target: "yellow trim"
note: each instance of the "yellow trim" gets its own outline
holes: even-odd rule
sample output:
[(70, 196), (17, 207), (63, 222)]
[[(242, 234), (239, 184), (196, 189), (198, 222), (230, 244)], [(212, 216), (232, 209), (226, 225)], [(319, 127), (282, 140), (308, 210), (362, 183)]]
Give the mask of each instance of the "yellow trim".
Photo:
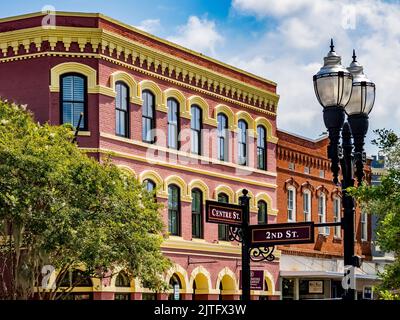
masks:
[[(113, 23), (117, 25), (145, 36), (157, 41), (168, 45), (189, 53), (200, 58), (210, 61), (219, 65), (227, 69), (244, 74), (250, 77), (269, 84), (276, 86), (276, 83), (270, 80), (261, 77), (246, 71), (206, 56), (201, 53), (196, 52), (164, 39), (155, 36), (151, 34), (109, 17), (103, 14), (95, 13), (66, 12), (61, 11), (57, 11), (56, 15), (66, 16), (89, 17), (97, 17)], [(0, 19), (0, 23), (17, 20), (46, 15), (48, 13), (39, 12), (27, 14), (4, 18)]]
[[(248, 197), (250, 197), (250, 211), (253, 212), (258, 212), (258, 207), (256, 201), (256, 200), (253, 193), (249, 190), (248, 191)], [(235, 193), (235, 203), (239, 204), (239, 199), (242, 195), (242, 192), (243, 188), (238, 190)]]
[[(154, 150), (162, 151), (167, 153), (176, 154), (182, 157), (187, 157), (193, 159), (198, 159), (199, 161), (211, 163), (225, 166), (237, 169), (241, 171), (247, 171), (267, 176), (276, 178), (278, 173), (269, 171), (261, 170), (252, 167), (246, 166), (238, 165), (232, 162), (227, 162), (203, 156), (196, 155), (183, 151), (181, 151), (161, 146), (154, 144), (150, 144), (140, 141), (117, 136), (112, 134), (101, 132), (99, 136), (109, 139), (127, 143), (133, 145), (142, 147)], [(153, 160), (149, 160), (146, 162), (153, 162)]]
[(201, 97), (199, 96), (192, 96), (187, 99), (186, 106), (186, 112), (190, 117), (191, 119), (191, 106), (195, 104), (199, 106), (202, 110), (202, 113), (203, 123), (212, 126), (216, 127), (217, 123), (216, 119), (212, 118), (210, 118), (209, 107), (208, 103)]
[(209, 293), (210, 289), (212, 289), (212, 286), (211, 275), (207, 269), (202, 266), (199, 266), (194, 269), (193, 270), (190, 277), (189, 284), (190, 288), (193, 288), (193, 284), (195, 280), (196, 282), (196, 292), (194, 293), (201, 294), (205, 294)]
[(221, 193), (225, 193), (229, 198), (229, 200), (230, 202), (235, 201), (235, 192), (229, 186), (223, 185), (218, 185), (215, 190), (214, 195), (215, 193), (215, 199), (217, 202), (218, 198), (218, 194)]
[(121, 71), (117, 71), (110, 75), (110, 86), (116, 96), (116, 83), (120, 81), (127, 85), (129, 89), (130, 98), (130, 102), (133, 103), (138, 104), (142, 104), (142, 100), (139, 98), (138, 93), (138, 85), (134, 78), (129, 74), (125, 72)]
[(261, 200), (265, 201), (267, 204), (268, 215), (272, 215), (276, 216), (278, 214), (278, 210), (277, 209), (273, 209), (273, 201), (269, 194), (263, 192), (256, 194), (256, 204), (258, 207), (258, 202)]
[(191, 201), (191, 197), (188, 193), (187, 185), (185, 181), (180, 177), (175, 175), (169, 175), (164, 181), (164, 186), (165, 194), (169, 195), (168, 194), (168, 186), (172, 184), (173, 184), (177, 185), (180, 189), (180, 197), (182, 201)]
[(254, 137), (255, 135), (255, 123), (253, 117), (247, 112), (242, 110), (242, 111), (237, 112), (235, 116), (235, 123), (237, 127), (240, 120), (245, 120), (248, 126), (248, 129), (250, 133), (249, 135)]
[(188, 185), (188, 193), (191, 197), (191, 191), (196, 188), (197, 188), (202, 191), (203, 195), (203, 202), (204, 202), (210, 198), (209, 193), (209, 189), (207, 185), (202, 181), (199, 179), (194, 179), (196, 180), (192, 180)]
[(90, 137), (91, 136), (91, 132), (89, 131), (78, 131), (78, 136)]
[[(233, 103), (244, 108), (271, 115), (276, 117), (276, 113), (266, 110), (238, 101), (232, 99), (228, 97), (196, 87), (186, 83), (183, 83), (156, 73), (143, 69), (137, 67), (109, 57), (101, 54), (87, 53), (58, 52), (41, 52), (43, 53), (28, 54), (12, 57), (4, 58), (0, 58), (0, 63), (15, 61), (53, 56), (72, 57), (80, 58), (81, 57), (101, 59), (132, 70), (172, 83), (179, 86), (184, 87), (203, 94), (228, 102)], [(109, 87), (99, 86), (93, 93), (98, 93), (106, 95), (106, 96), (115, 97), (115, 93)], [(1, 48), (1, 42), (0, 44), (0, 50)]]
[(211, 243), (207, 242), (196, 242), (185, 240), (181, 237), (175, 237), (169, 236), (169, 238), (165, 239), (161, 246), (162, 248), (173, 249), (177, 249), (191, 251), (195, 252), (199, 251), (203, 252), (222, 253), (236, 255), (241, 255), (241, 247), (230, 242)]
[(215, 107), (214, 112), (214, 116), (218, 121), (218, 114), (221, 113), (222, 113), (227, 116), (228, 122), (228, 126), (229, 130), (235, 130), (237, 129), (237, 125), (235, 122), (235, 115), (232, 110), (232, 109), (227, 106), (223, 104), (219, 104)]
[(142, 93), (144, 90), (148, 90), (152, 92), (155, 96), (156, 110), (164, 112), (168, 112), (166, 105), (163, 104), (162, 99), (163, 94), (161, 89), (160, 88), (154, 81), (150, 80), (143, 80), (139, 82), (138, 87), (138, 96), (142, 104), (143, 99), (142, 98)]
[[(100, 45), (103, 52), (106, 47), (117, 48), (117, 53), (125, 52), (125, 57), (131, 54), (135, 59), (138, 55), (143, 63), (145, 59), (150, 62), (154, 62), (156, 67), (162, 64), (164, 71), (167, 65), (171, 73), (174, 70), (179, 70), (184, 74), (190, 76), (190, 82), (194, 79), (201, 81), (201, 84), (207, 83), (219, 84), (219, 95), (224, 88), (232, 89), (232, 92), (240, 92), (245, 96), (253, 99), (258, 102), (271, 103), (276, 108), (280, 96), (271, 91), (250, 84), (212, 70), (151, 47), (146, 46), (141, 43), (132, 41), (121, 35), (105, 30), (94, 28), (85, 28), (65, 27), (57, 26), (57, 30), (38, 27), (30, 28), (2, 33), (2, 39), (7, 47), (2, 49), (6, 52), (9, 43), (13, 48), (14, 52), (18, 51), (19, 45), (28, 38), (33, 40), (33, 41), (39, 49), (42, 41), (50, 41), (51, 48), (53, 51), (58, 41), (62, 41), (67, 48), (71, 45), (72, 39), (76, 37), (82, 50), (87, 43), (92, 44), (93, 49), (97, 49)], [(273, 114), (275, 113), (256, 107), (254, 107), (258, 110)], [(233, 98), (231, 96), (224, 98)]]
[(223, 290), (221, 290), (221, 294), (237, 294), (239, 290), (238, 284), (237, 282), (235, 273), (231, 271), (228, 267), (226, 267), (220, 271), (217, 278), (216, 285), (215, 289), (219, 290), (220, 284), (222, 281)]
[(164, 106), (168, 109), (168, 99), (170, 98), (174, 98), (179, 104), (179, 108), (181, 118), (182, 117), (191, 119), (190, 118), (190, 114), (187, 114), (186, 105), (186, 98), (182, 92), (181, 91), (174, 88), (169, 88), (163, 91), (163, 102)]
[(159, 197), (167, 198), (168, 195), (164, 189), (164, 182), (162, 178), (156, 171), (150, 170), (145, 170), (139, 174), (139, 180), (142, 184), (146, 179), (150, 179), (156, 183), (157, 195)]
[[(224, 174), (219, 173), (190, 167), (184, 165), (180, 165), (157, 160), (153, 160), (150, 162), (154, 165), (158, 165), (162, 166), (181, 170), (193, 173), (196, 173), (218, 178), (225, 179), (246, 184), (256, 185), (256, 186), (274, 189), (277, 189), (277, 185), (275, 184), (241, 178), (236, 177), (232, 175)], [(118, 152), (111, 150), (103, 148), (80, 148), (82, 151), (90, 153), (100, 153), (122, 158), (134, 160), (146, 163), (149, 163), (149, 160), (144, 157), (134, 155), (122, 152)]]
[(168, 284), (170, 280), (174, 273), (175, 274), (179, 276), (182, 286), (181, 290), (183, 290), (183, 293), (189, 288), (188, 285), (189, 282), (188, 279), (187, 271), (181, 266), (178, 264), (174, 264), (173, 267), (172, 267), (166, 272), (165, 279)]
[(128, 166), (124, 165), (117, 165), (118, 168), (127, 173), (134, 176), (136, 179), (137, 175), (136, 173), (135, 170)]
[(57, 65), (51, 69), (51, 79), (50, 92), (60, 92), (60, 76), (67, 73), (78, 73), (83, 75), (87, 77), (87, 83), (88, 93), (96, 93), (97, 85), (97, 71), (87, 65), (79, 63), (73, 62), (62, 63)]
[[(256, 129), (259, 125), (264, 126), (265, 130), (266, 128), (267, 137), (267, 141), (271, 143), (277, 144), (278, 142), (278, 137), (274, 136), (273, 133), (273, 127), (271, 123), (266, 118), (262, 117), (259, 117), (255, 119), (255, 123)], [(256, 136), (257, 135), (257, 131), (255, 131)]]

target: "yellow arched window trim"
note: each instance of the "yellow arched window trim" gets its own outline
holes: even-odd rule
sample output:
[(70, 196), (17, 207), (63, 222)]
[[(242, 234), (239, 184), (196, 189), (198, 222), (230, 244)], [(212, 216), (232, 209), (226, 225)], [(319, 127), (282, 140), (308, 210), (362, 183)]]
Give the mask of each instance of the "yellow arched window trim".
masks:
[[(273, 127), (271, 123), (266, 118), (262, 117), (259, 117), (255, 119), (255, 124), (256, 128), (260, 125), (264, 127), (266, 129), (267, 135), (267, 141), (272, 143), (277, 144), (278, 140), (278, 138), (277, 137), (273, 135)], [(255, 130), (255, 135), (257, 138), (257, 130)]]
[(78, 73), (83, 75), (87, 77), (87, 85), (88, 93), (99, 93), (99, 87), (97, 84), (97, 71), (89, 66), (84, 64), (73, 62), (65, 62), (67, 63), (62, 63), (55, 66), (51, 69), (50, 92), (60, 92), (60, 76), (67, 73)]
[(227, 106), (222, 104), (219, 104), (215, 107), (214, 112), (214, 116), (218, 121), (218, 114), (222, 113), (223, 114), (227, 117), (228, 121), (228, 126), (229, 130), (235, 130), (237, 129), (237, 125), (235, 123), (235, 115), (231, 109)]
[(210, 118), (209, 110), (209, 106), (208, 104), (202, 97), (198, 96), (192, 96), (186, 100), (186, 114), (189, 118), (190, 120), (191, 114), (191, 106), (195, 104), (199, 106), (202, 110), (203, 123), (212, 126), (216, 127), (217, 125), (217, 120), (214, 118)]
[(181, 201), (184, 201), (191, 202), (191, 197), (192, 196), (188, 195), (188, 190), (186, 182), (180, 177), (175, 175), (174, 175), (167, 177), (164, 181), (164, 186), (165, 194), (168, 195), (168, 186), (172, 184), (173, 184), (177, 185), (180, 189), (180, 195)]
[(188, 191), (191, 197), (191, 194), (192, 190), (197, 188), (198, 189), (202, 191), (203, 195), (203, 202), (204, 202), (209, 199), (209, 189), (207, 185), (202, 181), (198, 179), (195, 179), (190, 182), (188, 186)]
[(216, 187), (215, 192), (215, 200), (218, 200), (218, 196), (221, 192), (222, 193), (226, 194), (229, 198), (229, 202), (231, 203), (235, 201), (235, 194), (233, 190), (228, 186), (224, 185), (220, 185)]
[(246, 121), (248, 128), (249, 136), (252, 137), (256, 137), (255, 122), (252, 116), (247, 112), (242, 110), (242, 111), (237, 112), (235, 115), (235, 125), (238, 126), (239, 121), (242, 120)]
[(115, 87), (117, 82), (121, 81), (127, 85), (129, 89), (130, 99), (131, 103), (140, 104), (142, 103), (142, 100), (139, 98), (138, 93), (138, 85), (137, 83), (131, 75), (125, 72), (119, 71), (118, 71), (111, 74), (110, 79), (110, 84), (111, 88), (115, 94), (116, 96), (116, 89)]
[(154, 94), (155, 98), (156, 106), (156, 110), (164, 112), (168, 112), (166, 105), (164, 104), (163, 103), (162, 99), (163, 95), (162, 91), (158, 85), (153, 81), (149, 80), (143, 80), (139, 82), (138, 87), (138, 96), (142, 104), (142, 93), (144, 90), (148, 90), (152, 92)]
[(256, 202), (257, 210), (258, 208), (258, 202), (262, 200), (263, 201), (267, 203), (268, 216), (269, 215), (277, 215), (278, 211), (277, 209), (273, 209), (273, 201), (271, 197), (266, 193), (262, 192), (263, 193), (258, 193), (255, 198)]

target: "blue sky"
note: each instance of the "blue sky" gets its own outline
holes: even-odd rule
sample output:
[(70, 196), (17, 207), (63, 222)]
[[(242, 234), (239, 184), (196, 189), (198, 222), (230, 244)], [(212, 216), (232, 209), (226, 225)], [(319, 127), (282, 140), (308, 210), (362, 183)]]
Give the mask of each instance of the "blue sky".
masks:
[[(337, 52), (344, 58), (342, 62), (346, 67), (351, 62), (351, 49), (356, 48), (359, 62), (364, 65), (367, 76), (377, 84), (377, 97), (375, 106), (370, 116), (370, 130), (368, 141), (373, 138), (372, 130), (378, 128), (392, 128), (399, 134), (400, 114), (396, 95), (400, 82), (400, 60), (398, 56), (400, 49), (400, 1), (360, 0), (209, 0), (55, 0), (37, 1), (14, 0), (2, 6), (0, 16), (3, 17), (40, 11), (48, 4), (61, 11), (99, 12), (162, 37), (274, 81), (278, 83), (278, 92), (281, 96), (278, 112), (278, 127), (311, 138), (317, 138), (324, 131), (321, 108), (315, 98), (312, 85), (312, 75), (318, 71), (327, 52), (330, 38), (334, 38)], [(367, 149), (370, 154), (378, 151), (368, 143)]]

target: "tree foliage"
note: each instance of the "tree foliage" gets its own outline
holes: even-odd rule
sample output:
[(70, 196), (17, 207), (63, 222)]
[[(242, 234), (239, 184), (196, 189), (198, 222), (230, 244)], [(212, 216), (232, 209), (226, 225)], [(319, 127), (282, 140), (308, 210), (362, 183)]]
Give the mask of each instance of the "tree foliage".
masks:
[[(123, 268), (130, 277), (138, 277), (144, 286), (156, 290), (164, 290), (165, 284), (160, 276), (169, 266), (169, 261), (162, 255), (161, 249), (163, 225), (159, 210), (160, 206), (155, 200), (154, 194), (148, 193), (134, 177), (122, 171), (107, 160), (100, 163), (84, 154), (72, 141), (74, 132), (67, 126), (54, 126), (37, 124), (24, 107), (0, 101), (0, 281), (2, 298), (15, 299), (23, 299), (32, 298), (36, 287), (40, 296), (52, 299), (59, 298), (72, 289), (59, 290), (58, 286), (71, 269), (81, 269), (86, 276), (102, 278), (109, 277), (119, 268)], [(42, 267), (50, 264), (58, 271), (56, 288), (44, 290), (42, 286)]]
[(374, 131), (379, 137), (372, 142), (379, 146), (386, 159), (385, 164), (387, 168), (387, 174), (381, 178), (381, 185), (373, 186), (364, 185), (357, 189), (353, 188), (351, 191), (367, 212), (377, 216), (377, 230), (376, 228), (377, 243), (385, 252), (393, 252), (395, 256), (395, 262), (387, 266), (381, 275), (382, 279), (382, 283), (379, 288), (381, 291), (381, 297), (385, 299), (399, 297), (394, 293), (399, 292), (400, 286), (400, 261), (399, 257), (400, 251), (400, 140), (392, 130), (383, 129)]

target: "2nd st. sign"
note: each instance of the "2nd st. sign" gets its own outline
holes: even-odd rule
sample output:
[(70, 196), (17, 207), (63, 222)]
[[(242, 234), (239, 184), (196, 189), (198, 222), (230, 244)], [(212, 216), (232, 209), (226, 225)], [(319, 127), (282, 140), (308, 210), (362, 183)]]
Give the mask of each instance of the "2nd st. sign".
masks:
[(250, 240), (251, 246), (271, 246), (281, 244), (287, 244), (314, 243), (314, 222), (303, 222), (301, 223), (292, 223), (278, 224), (262, 225), (250, 226), (250, 233), (251, 237)]

